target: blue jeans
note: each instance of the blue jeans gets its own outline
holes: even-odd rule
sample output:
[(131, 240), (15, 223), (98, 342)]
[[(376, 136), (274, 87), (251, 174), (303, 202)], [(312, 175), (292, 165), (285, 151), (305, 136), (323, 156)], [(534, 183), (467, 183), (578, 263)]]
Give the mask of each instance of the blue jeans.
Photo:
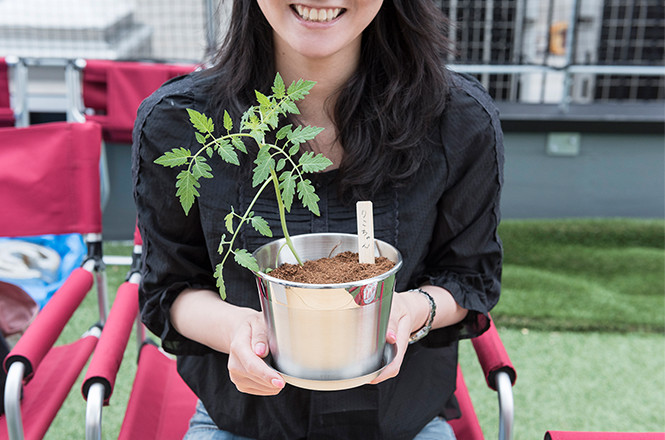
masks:
[[(195, 414), (190, 421), (190, 427), (183, 440), (253, 440), (246, 437), (239, 436), (228, 432), (219, 430), (208, 414), (202, 403), (198, 401)], [(413, 440), (455, 440), (456, 438), (451, 427), (444, 419), (437, 417), (427, 424), (416, 436)]]

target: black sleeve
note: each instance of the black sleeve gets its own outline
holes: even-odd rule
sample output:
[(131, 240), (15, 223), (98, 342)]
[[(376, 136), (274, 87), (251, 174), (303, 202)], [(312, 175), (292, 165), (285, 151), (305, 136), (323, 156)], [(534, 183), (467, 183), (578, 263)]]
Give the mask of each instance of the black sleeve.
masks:
[(153, 162), (163, 153), (177, 147), (192, 148), (197, 145), (185, 108), (196, 108), (196, 104), (183, 86), (187, 79), (182, 79), (157, 91), (143, 102), (139, 109), (133, 133), (132, 168), (135, 201), (137, 209), (139, 227), (143, 242), (142, 280), (139, 294), (141, 318), (145, 325), (162, 340), (162, 346), (166, 351), (176, 354), (191, 354), (207, 352), (208, 348), (181, 335), (175, 330), (170, 321), (170, 308), (178, 294), (187, 288), (204, 288), (216, 290), (216, 286), (196, 203), (186, 216), (177, 197), (175, 184), (178, 168), (166, 168)]
[(470, 311), (463, 322), (453, 327), (433, 331), (427, 339), (429, 344), (444, 344), (459, 338), (474, 337), (485, 331), (489, 325), (488, 313), (499, 300), (502, 265), (502, 245), (497, 232), (500, 219), (500, 195), (503, 182), (503, 137), (497, 111), (490, 98), (479, 84), (457, 79), (463, 82), (453, 93), (441, 127), (441, 141), (445, 146), (449, 172), (445, 190), (437, 205), (438, 216), (427, 260), (427, 275), (423, 281), (443, 288), (449, 291), (459, 305)]

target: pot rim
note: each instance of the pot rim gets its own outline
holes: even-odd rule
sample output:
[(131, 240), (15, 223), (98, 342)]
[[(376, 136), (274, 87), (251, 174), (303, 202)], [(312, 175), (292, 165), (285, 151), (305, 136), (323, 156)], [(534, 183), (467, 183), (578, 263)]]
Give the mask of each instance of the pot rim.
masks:
[[(279, 278), (273, 277), (266, 273), (261, 271), (252, 271), (254, 275), (270, 282), (289, 287), (295, 287), (313, 289), (348, 288), (360, 285), (367, 285), (376, 282), (380, 282), (392, 276), (401, 268), (403, 261), (400, 251), (394, 246), (382, 240), (374, 238), (374, 241), (383, 245), (388, 246), (394, 249), (397, 257), (397, 260), (392, 268), (386, 272), (371, 278), (344, 283), (312, 284), (288, 281)], [(310, 236), (336, 236), (357, 237), (357, 234), (341, 233), (308, 233), (295, 235), (291, 237), (293, 239), (297, 237)], [(254, 255), (264, 248), (276, 242), (286, 242), (285, 238), (275, 240), (271, 241), (257, 248), (251, 255)]]

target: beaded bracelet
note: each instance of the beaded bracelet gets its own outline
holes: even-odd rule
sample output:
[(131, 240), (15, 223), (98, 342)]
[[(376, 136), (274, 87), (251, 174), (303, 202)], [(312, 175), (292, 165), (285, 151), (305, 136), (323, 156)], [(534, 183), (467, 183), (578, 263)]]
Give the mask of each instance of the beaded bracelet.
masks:
[(413, 292), (418, 292), (426, 296), (430, 303), (430, 313), (429, 318), (426, 324), (421, 328), (410, 336), (409, 341), (409, 345), (420, 340), (426, 336), (430, 332), (436, 313), (436, 304), (432, 296), (425, 291), (419, 288), (409, 290)]

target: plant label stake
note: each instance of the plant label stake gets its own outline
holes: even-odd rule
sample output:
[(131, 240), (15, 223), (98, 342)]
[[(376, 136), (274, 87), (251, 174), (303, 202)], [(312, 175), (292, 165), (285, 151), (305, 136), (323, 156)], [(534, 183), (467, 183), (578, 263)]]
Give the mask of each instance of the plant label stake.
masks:
[(371, 201), (359, 201), (356, 206), (357, 216), (358, 245), (359, 263), (375, 264), (374, 249), (373, 211), (373, 206)]

